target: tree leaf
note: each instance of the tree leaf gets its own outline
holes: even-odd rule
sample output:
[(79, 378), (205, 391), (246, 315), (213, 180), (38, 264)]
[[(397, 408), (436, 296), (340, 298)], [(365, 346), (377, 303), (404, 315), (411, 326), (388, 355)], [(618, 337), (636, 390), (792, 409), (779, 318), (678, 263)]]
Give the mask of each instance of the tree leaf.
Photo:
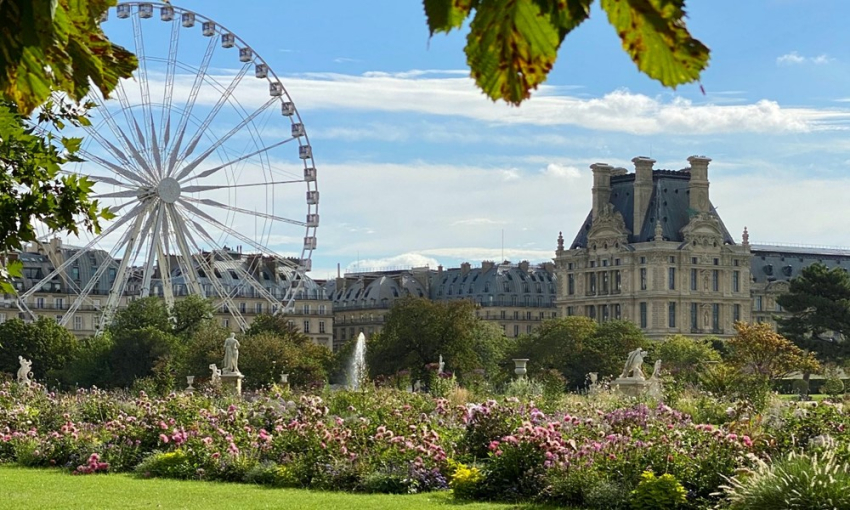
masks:
[(448, 32), (456, 28), (460, 28), (465, 20), (469, 15), (471, 11), (479, 2), (478, 0), (424, 0), (423, 4), (431, 36), (437, 32)]
[(657, 80), (665, 86), (673, 87), (698, 80), (701, 72), (708, 64), (710, 51), (703, 43), (692, 37), (685, 26), (684, 0), (601, 0), (601, 6), (607, 13), (609, 21), (615, 28), (622, 41), (623, 47), (635, 63), (640, 71)]
[(557, 51), (562, 39), (559, 27), (553, 24), (552, 16), (541, 11), (540, 4), (533, 0), (491, 0), (480, 4), (471, 25), (466, 47), (467, 61), (477, 85), (493, 100), (500, 99), (515, 105), (530, 96), (530, 91), (544, 81), (557, 56)]

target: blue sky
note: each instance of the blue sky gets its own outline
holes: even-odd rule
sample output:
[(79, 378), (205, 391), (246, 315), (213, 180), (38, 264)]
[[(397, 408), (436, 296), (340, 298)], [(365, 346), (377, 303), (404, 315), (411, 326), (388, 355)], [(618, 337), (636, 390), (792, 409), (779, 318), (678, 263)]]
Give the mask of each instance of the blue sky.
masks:
[[(712, 201), (735, 238), (747, 225), (752, 241), (850, 247), (850, 132), (850, 33), (845, 26), (850, 10), (847, 0), (689, 1), (689, 30), (712, 49), (711, 64), (699, 84), (667, 89), (636, 71), (603, 13), (595, 6), (590, 19), (567, 37), (549, 81), (519, 109), (492, 103), (471, 86), (463, 52), (466, 30), (429, 38), (420, 2), (391, 0), (299, 2), (191, 0), (175, 3), (216, 20), (250, 44), (273, 68), (297, 105), (311, 141), (319, 175), (321, 225), (317, 232), (318, 248), (313, 255), (314, 279), (332, 276), (338, 263), (346, 270), (436, 264), (450, 266), (489, 259), (544, 261), (552, 257), (559, 230), (571, 240), (590, 207), (591, 164), (599, 161), (632, 169), (630, 159), (641, 154), (657, 159), (656, 168), (683, 169), (688, 155), (703, 154), (713, 158), (709, 171)], [(124, 37), (110, 22), (103, 27), (116, 41)]]

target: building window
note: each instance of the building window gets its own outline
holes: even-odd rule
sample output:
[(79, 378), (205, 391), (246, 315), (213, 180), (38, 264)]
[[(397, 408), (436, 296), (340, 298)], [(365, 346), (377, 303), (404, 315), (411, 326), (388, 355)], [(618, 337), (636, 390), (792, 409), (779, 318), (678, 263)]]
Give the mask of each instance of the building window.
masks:
[(646, 264), (646, 257), (643, 256), (639, 258), (640, 264)]
[(515, 320), (519, 320), (519, 311), (514, 311), (513, 314), (513, 319)]
[(698, 303), (691, 303), (690, 314), (690, 325), (692, 330), (696, 331), (698, 328)]
[(740, 290), (740, 271), (736, 270), (734, 270), (732, 276), (732, 282), (733, 292), (739, 292)]
[(613, 316), (614, 320), (621, 320), (621, 308), (620, 304), (614, 304), (613, 307)]
[(590, 261), (589, 266), (591, 268), (595, 268), (596, 266), (596, 261)]
[(741, 308), (740, 304), (736, 304), (734, 305), (733, 306), (733, 322), (737, 322), (741, 320)]
[(600, 306), (601, 310), (601, 321), (606, 322), (609, 320), (609, 306), (606, 304), (604, 304)]
[(676, 302), (669, 302), (668, 307), (668, 325), (671, 329), (676, 327)]
[(640, 268), (640, 290), (647, 290), (647, 272), (646, 268)]
[(4, 313), (0, 313), (0, 324), (4, 323), (6, 320), (6, 314)]
[(568, 262), (568, 270), (572, 270), (574, 269), (574, 265), (571, 261), (569, 264)]
[(575, 283), (574, 274), (570, 273), (568, 276), (568, 295), (574, 295), (575, 289)]
[(719, 270), (713, 270), (712, 273), (712, 288), (715, 292), (719, 291)]
[(501, 310), (500, 313), (500, 318), (503, 320), (507, 319), (506, 318), (506, 312), (505, 310)]
[(255, 303), (255, 312), (258, 314), (262, 314), (263, 310), (263, 304), (259, 302)]
[(587, 306), (586, 307), (586, 316), (592, 319), (596, 319), (596, 309), (594, 305), (589, 305)]
[(596, 294), (596, 275), (595, 273), (591, 273), (587, 276), (589, 276), (589, 282), (588, 289), (589, 287), (589, 292), (592, 296)]
[(322, 304), (323, 305), (319, 305), (318, 309), (318, 313), (321, 315), (325, 315), (327, 311), (326, 305)]
[(616, 266), (620, 266), (621, 264), (619, 257), (614, 260), (614, 265)]
[(531, 334), (532, 330), (532, 325), (528, 324), (526, 329), (528, 334)]
[(691, 269), (690, 272), (690, 290), (693, 291), (697, 291), (698, 289), (698, 270), (696, 269)]
[(75, 316), (74, 319), (74, 329), (77, 330), (82, 330), (83, 328), (83, 317), (81, 316)]
[(712, 327), (714, 332), (720, 332), (720, 305), (716, 303), (712, 305)]
[(603, 294), (607, 294), (608, 292), (609, 275), (608, 272), (602, 272), (600, 275), (601, 283), (601, 287), (602, 287), (601, 291)]
[(44, 298), (42, 297), (37, 297), (35, 300), (35, 307), (41, 309), (39, 308), (44, 308)]
[(75, 280), (79, 280), (80, 278), (80, 270), (78, 266), (74, 266), (73, 268), (72, 266), (72, 278)]
[(519, 334), (519, 325), (514, 325), (513, 327), (513, 331), (514, 337), (517, 337)]
[(310, 333), (310, 321), (308, 320), (304, 320), (303, 323), (303, 332), (306, 333)]
[(669, 262), (672, 264), (674, 264), (676, 263), (676, 259), (675, 256), (670, 256), (669, 258)]
[(778, 302), (775, 302), (775, 311), (778, 312), (782, 312), (783, 310), (781, 306)]
[(614, 280), (613, 285), (614, 283), (613, 291), (619, 293), (621, 290), (621, 273), (618, 269), (613, 272), (614, 274)]
[(670, 290), (675, 290), (676, 286), (675, 284), (676, 272), (676, 268), (672, 267), (671, 266), (668, 270), (668, 285)]
[(646, 330), (648, 321), (647, 312), (647, 303), (642, 301), (639, 305), (640, 319), (640, 327)]
[(573, 316), (574, 314), (574, 309), (572, 306), (568, 306), (566, 310), (566, 315), (569, 316)]
[(698, 264), (698, 258), (696, 257), (692, 257), (691, 259), (691, 263), (695, 265)]
[(763, 309), (763, 301), (762, 296), (756, 296), (755, 299), (755, 310), (758, 311), (762, 311)]

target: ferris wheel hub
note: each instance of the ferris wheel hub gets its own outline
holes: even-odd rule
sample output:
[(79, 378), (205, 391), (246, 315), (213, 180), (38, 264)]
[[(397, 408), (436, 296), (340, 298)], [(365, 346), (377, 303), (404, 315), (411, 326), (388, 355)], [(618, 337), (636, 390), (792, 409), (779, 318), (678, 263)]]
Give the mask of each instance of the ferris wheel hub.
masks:
[(167, 177), (161, 180), (157, 186), (156, 192), (161, 200), (169, 204), (173, 204), (180, 197), (181, 189), (179, 182), (175, 178)]

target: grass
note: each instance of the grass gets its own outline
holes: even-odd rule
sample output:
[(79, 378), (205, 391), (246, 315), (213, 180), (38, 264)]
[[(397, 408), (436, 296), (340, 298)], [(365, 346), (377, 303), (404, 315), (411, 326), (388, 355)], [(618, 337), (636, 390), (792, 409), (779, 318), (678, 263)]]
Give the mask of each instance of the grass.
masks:
[(155, 479), (141, 479), (125, 474), (93, 475), (75, 476), (61, 470), (32, 469), (0, 465), (0, 504), (3, 508), (60, 509), (65, 510), (132, 509), (207, 510), (214, 508), (237, 508), (243, 510), (284, 508), (288, 510), (372, 509), (425, 510), (433, 509), (480, 510), (542, 510), (549, 507), (523, 504), (461, 503), (454, 500), (446, 492), (409, 495), (368, 495), (288, 489), (271, 489), (253, 485)]

